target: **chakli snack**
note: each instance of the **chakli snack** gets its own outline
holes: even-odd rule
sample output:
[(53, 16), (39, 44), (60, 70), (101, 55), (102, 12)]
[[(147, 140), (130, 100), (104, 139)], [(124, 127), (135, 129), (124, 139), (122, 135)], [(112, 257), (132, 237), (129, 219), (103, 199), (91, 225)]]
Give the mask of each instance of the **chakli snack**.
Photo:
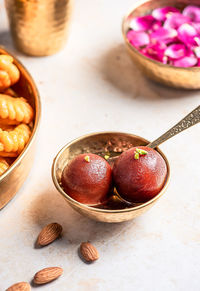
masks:
[(29, 104), (24, 98), (15, 98), (4, 94), (0, 94), (0, 125), (3, 124), (18, 124), (22, 122), (26, 124), (28, 124), (32, 121), (34, 114), (32, 107)]
[(21, 124), (17, 126), (12, 130), (8, 131), (0, 129), (0, 156), (7, 157), (15, 157), (19, 155), (22, 151), (27, 143), (30, 137), (31, 133), (31, 131), (28, 125), (24, 124)]
[(0, 91), (1, 91), (11, 86), (16, 83), (19, 79), (20, 75), (20, 73), (18, 69), (13, 63), (13, 61), (14, 61), (12, 57), (8, 55), (0, 55)]
[(12, 57), (8, 55), (0, 55), (0, 121), (0, 175), (2, 175), (9, 167), (14, 158), (18, 157), (18, 156), (24, 149), (29, 140), (31, 133), (32, 122), (34, 117), (34, 110), (25, 98), (18, 96), (16, 92), (9, 86), (11, 86), (17, 83), (20, 77), (20, 72), (16, 65), (12, 62), (14, 61)]

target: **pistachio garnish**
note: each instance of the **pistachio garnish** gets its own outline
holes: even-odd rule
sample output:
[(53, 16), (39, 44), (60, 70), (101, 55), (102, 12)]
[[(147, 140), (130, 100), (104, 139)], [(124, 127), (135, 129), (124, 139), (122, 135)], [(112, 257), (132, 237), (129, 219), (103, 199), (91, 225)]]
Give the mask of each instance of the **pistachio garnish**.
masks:
[(140, 155), (146, 155), (148, 152), (142, 149), (136, 148), (136, 151), (134, 153), (134, 159), (137, 159), (138, 160)]
[(137, 159), (138, 161), (139, 157), (139, 153), (135, 152), (134, 155), (134, 159)]
[(140, 149), (136, 148), (136, 152), (140, 154), (141, 155), (146, 155), (148, 152), (142, 149)]
[(90, 157), (87, 155), (84, 157), (85, 161), (89, 163), (90, 161)]
[(107, 161), (108, 160), (110, 156), (108, 155), (104, 155), (104, 157)]

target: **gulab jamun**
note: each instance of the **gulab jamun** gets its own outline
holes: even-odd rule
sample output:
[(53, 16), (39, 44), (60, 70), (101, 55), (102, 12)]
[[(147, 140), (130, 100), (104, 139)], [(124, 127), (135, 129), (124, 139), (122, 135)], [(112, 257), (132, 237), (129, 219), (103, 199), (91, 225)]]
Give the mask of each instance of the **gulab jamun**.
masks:
[(111, 168), (109, 164), (105, 159), (100, 156), (90, 153), (78, 155), (64, 168), (61, 179), (62, 186), (65, 192), (74, 199), (82, 203), (90, 205), (96, 205), (102, 203), (108, 199), (109, 191), (111, 189), (112, 181), (112, 172)]
[(161, 155), (155, 150), (151, 148), (144, 146), (134, 147), (122, 153), (116, 161), (113, 168), (113, 179), (117, 190), (120, 196), (124, 199), (130, 202), (141, 203), (145, 202), (151, 199), (159, 193), (163, 187), (166, 180), (167, 174), (167, 167), (165, 162)]

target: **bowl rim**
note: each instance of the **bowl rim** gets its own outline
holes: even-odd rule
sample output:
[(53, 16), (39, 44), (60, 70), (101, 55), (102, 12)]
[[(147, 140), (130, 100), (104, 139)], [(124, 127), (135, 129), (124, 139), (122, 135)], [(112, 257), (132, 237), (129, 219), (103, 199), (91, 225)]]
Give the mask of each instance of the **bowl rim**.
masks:
[(122, 20), (122, 28), (121, 26), (122, 33), (125, 43), (130, 50), (131, 50), (139, 56), (150, 62), (151, 62), (162, 67), (174, 69), (176, 70), (191, 71), (197, 72), (200, 71), (200, 67), (181, 67), (173, 66), (168, 64), (164, 64), (160, 62), (147, 57), (141, 53), (134, 47), (130, 44), (126, 36), (126, 32), (125, 25), (128, 18), (132, 13), (133, 11), (141, 6), (146, 3), (156, 1), (152, 0), (139, 0), (133, 5), (131, 7), (125, 15)]
[(163, 195), (167, 188), (169, 184), (171, 175), (170, 168), (168, 160), (162, 151), (157, 146), (156, 148), (163, 158), (165, 160), (167, 168), (167, 177), (164, 185), (162, 189), (155, 197), (148, 201), (139, 205), (128, 208), (120, 209), (106, 209), (96, 208), (79, 202), (70, 197), (62, 188), (56, 177), (56, 165), (58, 161), (58, 160), (65, 150), (73, 144), (83, 139), (87, 138), (91, 136), (105, 134), (118, 134), (127, 135), (138, 138), (147, 143), (151, 142), (137, 135), (123, 132), (113, 131), (102, 131), (100, 132), (90, 133), (79, 137), (69, 142), (64, 146), (61, 149), (57, 154), (53, 160), (52, 168), (51, 175), (52, 173), (52, 178), (54, 185), (60, 194), (65, 197), (70, 204), (74, 204), (79, 208), (89, 211), (101, 213), (107, 213), (111, 214), (118, 213), (122, 213), (134, 211), (145, 207), (153, 203)]
[(0, 51), (4, 51), (4, 52), (12, 57), (13, 57), (15, 63), (17, 64), (19, 71), (24, 70), (24, 71), (28, 77), (31, 84), (32, 88), (34, 92), (35, 100), (35, 115), (34, 124), (31, 136), (27, 144), (24, 149), (21, 153), (9, 167), (0, 177), (0, 184), (4, 179), (4, 178), (10, 174), (14, 168), (15, 168), (19, 165), (29, 149), (34, 141), (38, 130), (41, 117), (41, 100), (39, 92), (35, 83), (31, 75), (24, 65), (18, 60), (18, 58), (13, 55), (10, 51), (6, 49), (2, 46), (0, 46)]

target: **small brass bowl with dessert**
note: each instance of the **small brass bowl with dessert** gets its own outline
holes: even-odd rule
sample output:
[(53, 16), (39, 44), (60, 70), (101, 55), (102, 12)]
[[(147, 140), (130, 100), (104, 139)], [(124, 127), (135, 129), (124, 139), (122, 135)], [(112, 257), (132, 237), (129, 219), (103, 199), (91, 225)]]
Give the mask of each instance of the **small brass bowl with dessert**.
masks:
[(147, 211), (164, 193), (169, 183), (170, 173), (169, 163), (166, 157), (158, 147), (162, 143), (183, 131), (200, 122), (200, 106), (198, 106), (170, 129), (155, 140), (150, 142), (143, 138), (132, 134), (117, 132), (106, 132), (90, 134), (79, 138), (71, 142), (64, 146), (54, 159), (52, 169), (52, 176), (54, 184), (57, 189), (63, 196), (70, 206), (80, 213), (94, 220), (105, 222), (120, 222), (129, 220)]
[[(143, 138), (135, 135), (117, 132), (106, 132), (87, 135), (79, 138), (66, 145), (58, 154), (54, 160), (52, 168), (52, 175), (53, 181), (57, 189), (63, 196), (70, 206), (80, 213), (92, 219), (103, 222), (120, 222), (129, 220), (147, 211), (162, 195), (165, 191), (169, 182), (170, 172), (168, 160), (162, 152), (157, 147), (157, 150), (149, 149), (149, 151), (154, 151), (156, 156), (154, 156), (150, 153), (142, 150), (142, 145), (147, 145), (149, 142)], [(139, 164), (143, 170), (142, 176), (138, 170), (137, 177), (142, 180), (143, 186), (150, 178), (150, 173), (147, 165), (143, 168), (142, 161), (150, 165), (148, 159), (156, 161), (162, 167), (162, 171), (159, 170), (155, 181), (154, 177), (151, 184), (152, 190), (148, 185), (148, 189), (139, 191), (127, 190), (124, 197), (124, 189), (129, 182), (127, 178), (127, 172), (126, 155), (131, 156), (134, 164)], [(124, 176), (120, 179), (119, 171)], [(112, 176), (115, 176), (115, 182)], [(134, 151), (136, 155), (134, 159)], [(135, 195), (131, 195), (134, 191)], [(118, 162), (121, 158), (121, 163)]]
[(34, 155), (35, 141), (40, 119), (40, 99), (38, 91), (35, 84), (30, 75), (20, 62), (6, 50), (2, 47), (0, 47), (0, 209), (4, 207), (14, 196), (25, 180), (28, 174), (32, 164)]
[(124, 18), (122, 25), (122, 32), (126, 47), (133, 61), (144, 74), (152, 80), (171, 87), (187, 89), (200, 89), (200, 4), (199, 0), (142, 0), (137, 2)]

